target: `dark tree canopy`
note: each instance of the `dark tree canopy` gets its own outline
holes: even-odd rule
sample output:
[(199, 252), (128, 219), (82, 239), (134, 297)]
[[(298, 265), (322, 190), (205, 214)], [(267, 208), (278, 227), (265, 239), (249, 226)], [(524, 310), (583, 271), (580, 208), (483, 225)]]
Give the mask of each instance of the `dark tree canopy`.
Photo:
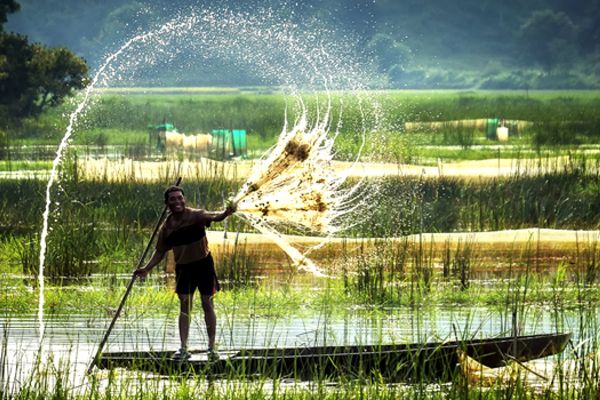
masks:
[(0, 31), (4, 30), (3, 29), (3, 25), (7, 22), (7, 15), (13, 13), (17, 12), (20, 8), (19, 4), (13, 0), (0, 0)]
[[(49, 48), (37, 43), (30, 43), (25, 36), (0, 30), (0, 114), (7, 118), (14, 119), (39, 115), (44, 109), (58, 105), (75, 90), (83, 88), (87, 83), (88, 68), (86, 62), (66, 48)], [(18, 4), (9, 0), (1, 0), (0, 17), (6, 18), (6, 14), (18, 10)]]
[(548, 9), (533, 12), (530, 18), (521, 26), (518, 37), (520, 41), (521, 57), (527, 61), (538, 65), (549, 70), (558, 65), (562, 64), (566, 64), (575, 57), (572, 43), (576, 35), (576, 27), (568, 16), (561, 12), (555, 12)]

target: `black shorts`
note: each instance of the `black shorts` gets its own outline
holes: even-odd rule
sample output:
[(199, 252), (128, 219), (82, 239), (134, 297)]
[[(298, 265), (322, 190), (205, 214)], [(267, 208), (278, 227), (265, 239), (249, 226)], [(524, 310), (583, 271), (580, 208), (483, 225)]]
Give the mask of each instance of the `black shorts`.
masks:
[(186, 264), (176, 264), (176, 293), (181, 294), (193, 294), (197, 287), (202, 295), (214, 295), (220, 288), (214, 266), (214, 262), (210, 253), (208, 256), (201, 260)]

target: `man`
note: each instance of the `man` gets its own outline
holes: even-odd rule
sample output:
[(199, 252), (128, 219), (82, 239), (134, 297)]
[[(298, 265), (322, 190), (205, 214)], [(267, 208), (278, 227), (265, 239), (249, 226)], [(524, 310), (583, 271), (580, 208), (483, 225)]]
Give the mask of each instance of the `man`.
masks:
[(160, 230), (154, 253), (146, 265), (134, 271), (139, 277), (144, 278), (164, 257), (168, 250), (173, 250), (176, 266), (176, 291), (180, 301), (179, 330), (181, 347), (172, 357), (179, 359), (186, 359), (190, 357), (187, 347), (192, 310), (193, 296), (196, 289), (200, 290), (208, 338), (208, 350), (209, 358), (214, 359), (219, 358), (214, 351), (216, 331), (216, 315), (214, 309), (213, 296), (219, 289), (219, 285), (215, 271), (213, 259), (209, 250), (205, 228), (210, 226), (211, 222), (220, 222), (235, 212), (235, 208), (231, 205), (222, 212), (209, 212), (205, 210), (186, 207), (183, 188), (176, 186), (171, 186), (164, 193), (164, 200), (170, 212)]

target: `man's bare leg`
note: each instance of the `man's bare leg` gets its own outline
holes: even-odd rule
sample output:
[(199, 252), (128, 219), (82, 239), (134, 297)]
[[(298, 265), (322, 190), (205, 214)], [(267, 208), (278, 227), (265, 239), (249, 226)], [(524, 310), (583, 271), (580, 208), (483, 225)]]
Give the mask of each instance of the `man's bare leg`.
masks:
[(214, 310), (213, 295), (202, 295), (202, 305), (204, 313), (205, 322), (208, 336), (208, 348), (214, 350), (216, 334), (216, 327), (217, 323), (216, 314)]
[(180, 311), (178, 324), (179, 326), (179, 332), (181, 344), (181, 349), (187, 350), (187, 346), (189, 334), (190, 325), (191, 321), (191, 315), (193, 300), (193, 294), (179, 294), (180, 306)]

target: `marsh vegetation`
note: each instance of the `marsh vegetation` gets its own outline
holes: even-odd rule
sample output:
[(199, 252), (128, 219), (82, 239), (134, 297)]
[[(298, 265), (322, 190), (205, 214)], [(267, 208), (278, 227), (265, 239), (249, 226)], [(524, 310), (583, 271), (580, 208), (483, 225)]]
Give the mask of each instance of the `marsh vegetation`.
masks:
[[(298, 272), (285, 255), (256, 235), (253, 228), (239, 219), (213, 225), (211, 239), (224, 289), (217, 297), (218, 313), (223, 316), (222, 342), (235, 345), (235, 320), (242, 319), (250, 331), (256, 318), (267, 326), (253, 334), (275, 345), (280, 332), (272, 326), (291, 321), (319, 321), (317, 330), (303, 338), (308, 343), (345, 339), (329, 327), (343, 320), (350, 331), (357, 320), (347, 316), (358, 313), (361, 321), (373, 321), (369, 341), (406, 340), (401, 325), (410, 317), (416, 329), (409, 334), (425, 340), (435, 334), (442, 338), (508, 333), (514, 328), (574, 332), (573, 345), (559, 361), (578, 359), (597, 351), (600, 261), (597, 231), (600, 224), (598, 172), (599, 96), (595, 93), (430, 93), (376, 93), (388, 117), (380, 132), (370, 132), (364, 160), (425, 165), (439, 159), (453, 163), (465, 159), (510, 158), (523, 165), (522, 172), (543, 163), (544, 173), (522, 173), (483, 179), (436, 176), (395, 176), (363, 178), (362, 184), (367, 206), (345, 217), (348, 228), (310, 255), (329, 272), (330, 278), (316, 278)], [(59, 183), (54, 189), (46, 270), (45, 311), (50, 319), (63, 315), (85, 315), (86, 323), (99, 331), (82, 341), (93, 345), (120, 297), (161, 209), (162, 190), (175, 178), (169, 175), (150, 182), (114, 171), (104, 176), (86, 177), (76, 170), (79, 162), (105, 156), (109, 147), (121, 157), (147, 159), (151, 152), (126, 150), (135, 145), (148, 149), (147, 125), (167, 118), (184, 132), (201, 132), (216, 128), (245, 128), (257, 154), (272, 145), (281, 130), (285, 99), (272, 94), (163, 94), (124, 96), (112, 93), (103, 95), (85, 117), (70, 154), (62, 163)], [(457, 379), (447, 385), (403, 387), (376, 380), (331, 382), (317, 380), (308, 384), (238, 378), (216, 383), (201, 377), (149, 380), (137, 375), (97, 374), (81, 393), (68, 386), (74, 372), (68, 362), (54, 369), (39, 363), (28, 383), (12, 389), (6, 382), (1, 391), (11, 398), (142, 398), (185, 397), (308, 398), (395, 398), (402, 395), (417, 398), (588, 398), (597, 395), (598, 368), (593, 366), (578, 383), (566, 382), (557, 371), (551, 390), (535, 391), (521, 382), (482, 390)], [(31, 317), (37, 308), (39, 236), (45, 184), (44, 180), (0, 178), (0, 270), (4, 283), (0, 300), (4, 330), (1, 360), (6, 360), (12, 320)], [(64, 124), (58, 111), (28, 122), (0, 142), (1, 168), (5, 171), (48, 169), (48, 155), (26, 152), (56, 142)], [(153, 317), (174, 318), (175, 305), (170, 274), (161, 272), (135, 288), (123, 321), (124, 326)], [(243, 177), (232, 178), (217, 168), (210, 173), (201, 169), (183, 178), (189, 204), (215, 210), (242, 184)], [(358, 121), (356, 105), (346, 101), (336, 158), (347, 161), (357, 148)], [(483, 119), (529, 122), (503, 143), (489, 137), (486, 126), (468, 121)], [(429, 326), (446, 310), (485, 314), (479, 321), (461, 317), (433, 330)], [(482, 233), (500, 237), (514, 230), (532, 232), (526, 240), (506, 239), (484, 245), (475, 238)], [(548, 230), (582, 231), (568, 240), (552, 242), (541, 237)], [(306, 232), (306, 243), (318, 243), (322, 238)], [(391, 326), (388, 330), (377, 329), (383, 319)], [(151, 343), (171, 346), (170, 339)], [(2, 362), (0, 376), (9, 368)], [(314, 322), (304, 322), (309, 332)], [(421, 124), (414, 131), (409, 123)]]

